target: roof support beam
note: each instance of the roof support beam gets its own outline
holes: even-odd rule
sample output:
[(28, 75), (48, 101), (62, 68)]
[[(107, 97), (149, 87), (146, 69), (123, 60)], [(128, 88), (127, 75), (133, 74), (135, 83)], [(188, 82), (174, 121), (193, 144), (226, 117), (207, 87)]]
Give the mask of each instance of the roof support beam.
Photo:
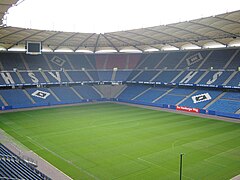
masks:
[[(221, 44), (223, 43), (219, 41), (214, 39), (215, 38), (211, 38), (200, 34), (193, 31), (191, 31), (187, 29), (180, 28), (172, 25), (165, 25), (168, 27), (174, 28), (180, 30), (186, 31), (186, 32), (194, 34), (202, 37), (204, 39), (199, 39), (202, 40), (209, 40), (209, 39), (217, 42)], [(190, 41), (190, 43), (194, 44), (202, 48), (203, 48), (203, 47), (194, 42)], [(198, 41), (197, 38), (196, 40)]]
[(217, 16), (215, 16), (213, 17), (221, 20), (225, 20), (231, 22), (235, 24), (238, 23), (236, 24), (240, 24), (240, 22), (233, 20), (228, 19)]
[(75, 51), (79, 49), (83, 44), (93, 36), (96, 34), (94, 33), (91, 34), (80, 43), (74, 50)]
[(77, 33), (73, 33), (72, 35), (65, 39), (56, 46), (53, 50), (54, 51), (57, 49), (63, 44), (70, 39), (74, 37)]
[[(7, 37), (15, 34), (26, 30), (27, 29), (21, 29), (19, 30), (18, 30), (14, 32), (1, 37), (0, 40)], [(6, 29), (11, 27), (4, 27), (0, 29)]]
[(57, 32), (53, 34), (43, 40), (42, 42), (45, 42), (55, 36), (61, 33), (62, 32)]
[[(136, 48), (137, 45), (147, 45), (153, 48), (157, 48), (150, 45), (146, 44), (143, 42), (130, 38), (120, 35), (117, 35), (115, 34), (113, 35), (121, 38), (124, 38), (128, 40), (137, 42), (137, 44), (133, 44), (135, 45), (128, 43), (126, 43), (131, 45), (129, 46), (132, 46)], [(142, 51), (144, 50), (137, 48)], [(128, 31), (127, 32), (128, 34)]]
[(121, 42), (124, 42), (122, 43), (129, 45), (127, 46), (131, 46), (137, 49), (138, 50), (142, 51), (141, 52), (145, 51), (141, 49), (136, 46), (125, 41), (123, 41), (123, 40), (113, 36), (108, 33), (107, 36), (108, 36)]
[(225, 31), (221, 29), (219, 29), (215, 27), (208, 25), (196, 22), (192, 21), (189, 21), (189, 23), (195, 24), (205, 27), (210, 28), (215, 30), (220, 31), (226, 34), (230, 35), (230, 37), (240, 37), (240, 35), (235, 34)]
[[(137, 42), (137, 43), (142, 45), (143, 43), (143, 42), (130, 38), (120, 35), (112, 34), (114, 36), (121, 37), (119, 38), (124, 38), (130, 41), (134, 41)], [(136, 43), (135, 45), (137, 45)]]
[(74, 50), (75, 51), (80, 48), (83, 44), (93, 36), (96, 34), (94, 33), (90, 35), (81, 42)]
[[(158, 42), (159, 44), (163, 44), (157, 39), (153, 38), (152, 37), (141, 34), (133, 32), (127, 31), (127, 33), (138, 35), (138, 36), (142, 36), (146, 38), (151, 39)], [(156, 47), (151, 45), (151, 47), (152, 47), (156, 49), (160, 50), (160, 49)]]
[[(179, 40), (179, 42), (188, 42), (190, 41), (186, 41), (185, 39), (180, 38), (176, 36), (174, 36), (168, 33), (156, 30), (149, 28), (145, 28), (147, 29), (154, 32), (169, 36)], [(170, 45), (174, 47), (175, 47), (177, 46), (169, 42), (162, 42), (163, 45), (165, 43)], [(178, 47), (176, 48), (180, 48), (182, 47)], [(192, 44), (194, 44), (193, 42)], [(196, 43), (195, 45), (197, 45)]]
[(113, 42), (108, 39), (110, 38), (108, 38), (103, 34), (102, 35), (111, 45), (118, 53), (119, 51), (119, 49), (112, 43)]
[(26, 40), (31, 37), (41, 33), (45, 31), (43, 29), (42, 31), (38, 31), (32, 34), (21, 39), (16, 42), (16, 44), (14, 44), (7, 48), (9, 49), (13, 47), (17, 44), (18, 44), (22, 41)]
[(97, 48), (99, 39), (101, 35), (101, 33), (100, 33), (97, 38), (96, 41), (94, 48), (94, 51), (93, 52), (95, 53)]

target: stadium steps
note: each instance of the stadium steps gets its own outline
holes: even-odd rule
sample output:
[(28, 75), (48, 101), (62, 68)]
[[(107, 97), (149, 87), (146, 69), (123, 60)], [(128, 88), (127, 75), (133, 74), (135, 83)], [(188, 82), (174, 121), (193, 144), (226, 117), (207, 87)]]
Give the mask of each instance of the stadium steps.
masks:
[(44, 53), (43, 55), (44, 59), (46, 62), (50, 70), (54, 70), (53, 69), (46, 55)]
[(145, 61), (147, 59), (150, 57), (150, 54), (148, 54), (136, 67), (135, 69), (138, 69)]
[(24, 65), (27, 70), (31, 70), (30, 69), (25, 59), (21, 53), (20, 56), (21, 60), (22, 59)]
[(30, 96), (26, 90), (23, 90), (23, 92), (32, 103), (32, 104), (36, 104), (36, 103), (32, 97)]
[(207, 71), (203, 73), (194, 84), (198, 84), (209, 72), (210, 71)]
[(191, 52), (187, 52), (185, 55), (174, 68), (176, 70), (179, 66), (186, 58), (189, 54)]
[(49, 88), (48, 89), (52, 96), (53, 95), (57, 101), (61, 102), (61, 101), (57, 95)]
[(24, 85), (25, 81), (20, 73), (17, 71), (16, 74), (20, 80), (21, 82), (22, 83), (23, 83)]
[(116, 94), (114, 97), (115, 98), (117, 98), (127, 87), (125, 84), (122, 89), (117, 93)]
[(236, 71), (232, 73), (228, 78), (222, 85), (225, 85), (229, 83), (234, 77), (238, 72), (239, 71)]
[(88, 62), (89, 64), (92, 68), (92, 69), (96, 69), (95, 68), (91, 62), (87, 55), (84, 55), (84, 56)]
[(46, 82), (50, 83), (49, 79), (48, 78), (43, 71), (40, 71), (41, 74)]
[(4, 98), (0, 95), (0, 99), (4, 105), (4, 106), (8, 106), (8, 104)]
[[(200, 69), (202, 66), (207, 60), (213, 52), (214, 51), (210, 51), (203, 61), (202, 61), (196, 69)], [(209, 68), (210, 68), (210, 67), (209, 66)]]
[(104, 62), (103, 67), (103, 69), (107, 69), (108, 59), (109, 59), (109, 55), (107, 55)]
[(0, 71), (3, 71), (4, 69), (4, 68), (1, 62), (0, 63)]
[(136, 99), (151, 89), (151, 87), (147, 89), (139, 94), (130, 100), (135, 100)]
[(100, 98), (104, 98), (103, 94), (94, 86), (91, 87), (102, 97)]
[(172, 83), (176, 81), (185, 71), (186, 70), (182, 70), (171, 82)]
[(81, 99), (85, 99), (72, 87), (69, 88)]
[(160, 99), (164, 96), (166, 95), (174, 89), (173, 87), (172, 89), (170, 89), (160, 96), (159, 97), (152, 101), (152, 103), (154, 103)]
[(223, 68), (223, 69), (227, 69), (227, 68), (229, 65), (233, 60), (239, 52), (240, 50), (236, 50), (236, 51), (232, 56), (227, 62)]
[(240, 107), (239, 110), (236, 111), (235, 114), (240, 114)]
[(222, 93), (210, 102), (204, 107), (203, 108), (203, 109), (207, 109), (208, 108), (218, 100), (226, 94), (226, 92), (224, 92)]
[(84, 70), (85, 73), (91, 81), (95, 81), (94, 80), (88, 72), (89, 71)]
[(72, 78), (71, 78), (67, 72), (68, 71), (63, 71), (64, 74), (67, 78), (69, 82), (73, 82)]
[(155, 65), (154, 69), (158, 69), (157, 68), (163, 61), (164, 60), (165, 60), (169, 53), (168, 53)]
[(129, 63), (130, 59), (129, 55), (127, 55), (126, 62), (125, 70), (126, 69), (130, 68), (129, 67)]
[(144, 72), (144, 70), (142, 70), (134, 76), (131, 80), (132, 81), (134, 81), (140, 74)]
[(198, 91), (196, 90), (194, 91), (190, 94), (188, 95), (176, 104), (176, 105), (180, 105), (182, 103), (190, 97)]
[(65, 59), (67, 60), (72, 70), (76, 70), (75, 69), (71, 62), (66, 54), (64, 54)]
[(118, 71), (113, 70), (112, 77), (111, 76), (111, 81), (115, 81), (116, 73)]
[(154, 77), (150, 79), (150, 83), (152, 81), (157, 77), (164, 71), (162, 70), (158, 72)]

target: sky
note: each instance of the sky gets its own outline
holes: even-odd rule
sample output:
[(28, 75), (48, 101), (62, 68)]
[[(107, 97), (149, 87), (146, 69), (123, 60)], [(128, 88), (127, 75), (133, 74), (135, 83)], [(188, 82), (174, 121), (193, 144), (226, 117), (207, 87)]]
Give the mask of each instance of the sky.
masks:
[(155, 26), (185, 21), (219, 14), (233, 11), (240, 10), (240, 0), (201, 0), (199, 1), (193, 0), (118, 0), (25, 0), (17, 6), (10, 8), (4, 22), (9, 26), (22, 27), (27, 28), (47, 30), (62, 31), (88, 33), (103, 33), (126, 30), (140, 28)]

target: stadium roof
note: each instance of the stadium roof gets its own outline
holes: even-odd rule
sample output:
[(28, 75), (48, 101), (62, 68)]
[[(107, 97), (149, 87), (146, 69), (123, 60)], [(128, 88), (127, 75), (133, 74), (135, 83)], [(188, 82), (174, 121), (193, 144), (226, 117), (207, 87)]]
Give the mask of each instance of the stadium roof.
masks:
[(2, 19), (3, 21), (4, 16), (7, 12), (9, 8), (18, 2), (20, 0), (1, 0), (0, 3), (0, 24), (3, 24)]
[[(145, 28), (99, 34), (95, 33), (81, 33), (71, 32), (51, 31), (45, 30), (27, 29), (14, 27), (0, 26), (0, 45), (7, 50), (17, 46), (25, 47), (26, 41), (41, 41), (43, 45), (44, 49), (49, 49), (53, 51), (66, 50), (77, 52), (78, 51), (85, 51), (98, 52), (104, 50), (112, 50), (118, 52), (125, 50), (134, 50), (145, 51), (151, 49), (162, 50), (162, 48), (167, 46), (182, 49), (185, 45), (190, 45), (202, 48), (207, 44), (214, 43), (226, 46), (235, 39), (240, 39), (240, 10), (209, 17), (171, 24)], [(17, 3), (17, 0), (4, 0), (0, 2), (1, 18), (4, 14), (3, 11), (7, 12), (8, 8), (10, 8), (12, 4)]]

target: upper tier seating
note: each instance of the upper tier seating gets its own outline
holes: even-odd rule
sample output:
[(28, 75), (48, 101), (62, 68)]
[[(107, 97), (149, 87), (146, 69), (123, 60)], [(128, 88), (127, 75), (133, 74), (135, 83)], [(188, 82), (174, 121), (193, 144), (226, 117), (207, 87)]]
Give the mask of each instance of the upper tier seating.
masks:
[(200, 68), (205, 69), (209, 69), (207, 68), (213, 67), (215, 69), (223, 69), (228, 61), (228, 60), (232, 59), (231, 58), (234, 54), (236, 50), (234, 49), (223, 49), (219, 50), (214, 50), (212, 53), (205, 62)]
[(99, 54), (101, 55), (96, 55), (96, 68), (99, 69), (111, 69), (115, 68), (122, 69), (134, 69), (138, 63), (140, 59), (141, 55), (139, 54), (121, 54), (117, 55), (111, 54), (110, 55), (106, 54)]
[(95, 64), (94, 55), (87, 55), (71, 54), (67, 54), (66, 57), (68, 58), (69, 62), (72, 66), (74, 70), (82, 70), (82, 68), (87, 69), (93, 69), (94, 66), (95, 68)]
[(0, 52), (0, 70), (13, 70), (13, 68), (17, 68), (19, 70), (37, 70), (40, 68), (43, 70), (58, 70), (62, 69), (69, 70), (83, 70), (83, 67), (85, 70), (98, 69), (111, 69), (115, 68), (122, 69), (169, 69), (183, 69), (187, 68), (194, 69), (210, 69), (211, 67), (214, 69), (237, 69), (240, 65), (239, 59), (240, 53), (239, 49), (231, 49), (218, 49), (183, 51), (148, 53), (150, 54), (95, 54), (97, 55), (89, 54), (81, 54), (59, 53), (46, 53), (39, 55), (28, 55), (24, 53), (18, 53)]

